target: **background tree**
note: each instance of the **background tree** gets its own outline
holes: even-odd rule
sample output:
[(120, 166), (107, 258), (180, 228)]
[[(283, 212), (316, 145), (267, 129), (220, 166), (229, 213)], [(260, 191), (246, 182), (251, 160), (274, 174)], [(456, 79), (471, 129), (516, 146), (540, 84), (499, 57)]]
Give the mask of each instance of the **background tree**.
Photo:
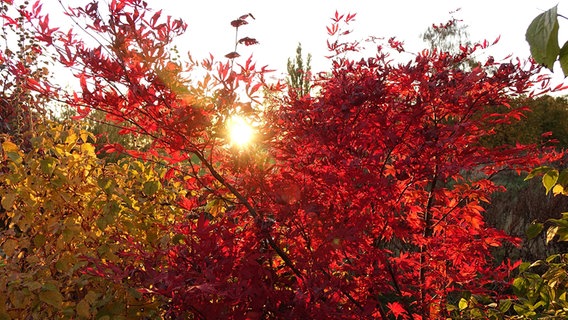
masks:
[(456, 55), (460, 50), (460, 46), (468, 46), (472, 43), (469, 39), (469, 34), (467, 30), (468, 26), (466, 25), (460, 20), (454, 17), (454, 15), (459, 9), (450, 13), (452, 16), (450, 20), (443, 24), (434, 24), (427, 29), (422, 36), (423, 41), (427, 43), (431, 50), (437, 49), (438, 50), (451, 53)]
[[(555, 97), (544, 95), (534, 98), (524, 97), (520, 97), (512, 101), (512, 105), (519, 108), (524, 107), (530, 110), (516, 123), (512, 125), (503, 124), (494, 126), (495, 135), (490, 137), (485, 143), (492, 146), (520, 143), (524, 144), (529, 143), (542, 143), (550, 140), (554, 146), (560, 150), (568, 148), (568, 100), (564, 97)], [(500, 106), (496, 111), (500, 110), (506, 111), (506, 108)]]
[(301, 44), (298, 44), (296, 51), (296, 55), (295, 60), (288, 59), (287, 66), (288, 76), (287, 80), (289, 91), (293, 92), (299, 96), (303, 96), (309, 94), (311, 89), (311, 54), (308, 53), (304, 64), (304, 59), (302, 56), (302, 49)]
[[(0, 133), (12, 134), (17, 145), (29, 145), (29, 139), (33, 136), (35, 124), (42, 118), (47, 117), (46, 96), (33, 88), (39, 83), (48, 81), (49, 73), (48, 64), (42, 54), (43, 50), (40, 42), (34, 36), (31, 30), (31, 24), (29, 20), (28, 8), (26, 4), (15, 5), (10, 1), (3, 1), (0, 5), (0, 14), (3, 18), (0, 37), (4, 44), (0, 50)], [(37, 12), (38, 8), (35, 5), (32, 9)], [(9, 44), (15, 43), (15, 47)]]
[[(443, 52), (447, 52), (451, 54), (459, 54), (462, 48), (473, 45), (469, 37), (468, 26), (464, 24), (462, 20), (460, 20), (453, 15), (461, 9), (459, 9), (453, 12), (450, 12), (451, 18), (446, 23), (434, 24), (427, 29), (422, 36), (423, 41), (429, 45), (429, 49)], [(458, 68), (473, 68), (479, 64), (475, 56), (471, 56), (468, 61), (463, 61), (459, 64)], [(492, 66), (485, 66), (489, 69)]]

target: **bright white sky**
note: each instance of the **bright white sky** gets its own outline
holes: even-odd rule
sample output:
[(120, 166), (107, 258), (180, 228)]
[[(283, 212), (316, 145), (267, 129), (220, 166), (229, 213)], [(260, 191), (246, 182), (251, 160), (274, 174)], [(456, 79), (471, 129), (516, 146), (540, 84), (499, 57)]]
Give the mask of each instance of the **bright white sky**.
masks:
[[(469, 32), (472, 40), (486, 39), (491, 42), (500, 35), (502, 40), (491, 52), (497, 60), (511, 54), (524, 58), (529, 56), (529, 50), (525, 40), (525, 30), (535, 16), (557, 4), (559, 0), (432, 0), (425, 1), (414, 0), (290, 0), (286, 1), (252, 0), (241, 1), (229, 0), (187, 1), (147, 0), (150, 7), (163, 8), (165, 13), (183, 18), (189, 24), (188, 33), (179, 41), (197, 57), (205, 57), (210, 52), (216, 57), (221, 57), (232, 50), (234, 41), (234, 30), (230, 25), (230, 21), (243, 14), (252, 13), (257, 19), (239, 30), (239, 36), (249, 36), (257, 39), (261, 44), (239, 50), (242, 56), (247, 57), (251, 52), (260, 64), (266, 64), (282, 73), (286, 70), (286, 59), (294, 56), (297, 44), (301, 41), (304, 53), (311, 53), (313, 57), (313, 71), (327, 70), (327, 62), (325, 58), (327, 33), (325, 28), (336, 10), (340, 13), (357, 13), (356, 21), (352, 25), (355, 39), (362, 39), (370, 35), (387, 38), (394, 36), (405, 43), (405, 48), (410, 51), (418, 51), (425, 48), (420, 35), (433, 23), (446, 22), (450, 16), (449, 12), (461, 8), (456, 17), (463, 20), (469, 27)], [(561, 40), (568, 40), (568, 21), (561, 21)], [(560, 13), (568, 16), (568, 3), (560, 3), (558, 9)]]
[[(182, 53), (189, 50), (195, 59), (207, 58), (211, 52), (217, 59), (232, 51), (234, 46), (234, 29), (229, 22), (244, 14), (252, 13), (257, 19), (239, 29), (239, 37), (249, 36), (258, 40), (261, 44), (249, 47), (240, 46), (241, 59), (246, 59), (251, 53), (259, 65), (265, 65), (277, 70), (276, 77), (285, 76), (287, 58), (294, 57), (297, 44), (302, 44), (304, 54), (312, 53), (312, 71), (329, 71), (329, 62), (324, 57), (327, 53), (326, 39), (327, 35), (326, 27), (336, 10), (340, 13), (357, 13), (356, 20), (350, 25), (354, 32), (352, 39), (361, 40), (371, 35), (386, 38), (396, 36), (398, 40), (404, 41), (406, 50), (413, 52), (421, 51), (425, 46), (420, 36), (430, 25), (445, 22), (450, 18), (449, 12), (461, 9), (455, 16), (467, 25), (471, 40), (486, 39), (491, 42), (501, 35), (501, 40), (489, 53), (499, 60), (510, 54), (523, 58), (528, 57), (530, 53), (525, 38), (525, 31), (535, 16), (557, 4), (559, 0), (392, 0), (387, 1), (373, 0), (292, 0), (282, 1), (259, 0), (147, 0), (150, 8), (163, 9), (165, 14), (181, 18), (189, 24), (188, 32), (177, 41)], [(561, 45), (568, 40), (568, 20), (560, 19), (560, 35)], [(62, 10), (55, 0), (45, 0), (46, 8)], [(568, 16), (568, 3), (559, 3), (558, 12)], [(77, 0), (62, 0), (66, 4), (79, 4)], [(563, 79), (559, 67), (555, 79)], [(408, 55), (403, 61), (412, 58)], [(56, 6), (48, 7), (52, 3)]]

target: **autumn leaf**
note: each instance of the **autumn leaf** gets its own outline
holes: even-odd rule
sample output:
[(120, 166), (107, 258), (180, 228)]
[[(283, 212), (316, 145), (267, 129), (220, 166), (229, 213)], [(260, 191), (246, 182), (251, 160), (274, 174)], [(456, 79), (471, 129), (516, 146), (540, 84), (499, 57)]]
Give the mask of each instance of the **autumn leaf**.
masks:
[(238, 40), (238, 42), (239, 44), (243, 44), (247, 46), (254, 45), (259, 43), (256, 39), (247, 37), (245, 37)]
[(240, 55), (238, 52), (232, 52), (225, 55), (225, 57), (229, 59), (233, 59), (241, 56)]
[(403, 319), (408, 319), (408, 316), (406, 311), (400, 302), (390, 302), (386, 304), (388, 305), (387, 306), (397, 320), (400, 316)]
[(235, 27), (236, 28), (240, 27), (240, 26), (248, 24), (249, 23), (245, 20), (240, 18), (232, 21), (231, 22), (231, 26)]

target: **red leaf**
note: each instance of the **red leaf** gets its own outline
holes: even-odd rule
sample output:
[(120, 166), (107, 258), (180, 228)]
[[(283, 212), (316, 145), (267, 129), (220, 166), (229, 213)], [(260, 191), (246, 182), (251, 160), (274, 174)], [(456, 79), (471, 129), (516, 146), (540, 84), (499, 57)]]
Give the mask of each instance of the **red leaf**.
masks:
[(345, 21), (347, 23), (355, 19), (356, 13), (354, 14), (347, 14), (347, 18), (346, 16)]
[(259, 43), (256, 39), (247, 37), (245, 37), (238, 40), (239, 45), (240, 44), (244, 44), (246, 46), (254, 45)]
[(123, 153), (124, 151), (124, 150), (123, 146), (117, 143), (113, 144), (108, 144), (102, 147), (101, 150), (107, 153)]
[(338, 25), (334, 23), (334, 24), (331, 25), (331, 27), (326, 27), (329, 35), (331, 36), (335, 35), (336, 32), (337, 34), (338, 29)]
[(190, 210), (194, 209), (197, 205), (197, 199), (193, 197), (190, 199), (186, 198), (188, 197), (182, 196), (178, 202), (178, 203), (180, 206), (182, 208), (186, 210)]
[(241, 56), (240, 55), (239, 53), (234, 51), (234, 52), (229, 53), (224, 56), (229, 59), (233, 59)]
[(254, 19), (256, 18), (250, 13), (243, 15), (238, 18), (244, 20), (250, 16), (253, 20)]
[(0, 17), (3, 21), (4, 19), (4, 26), (11, 25), (17, 26), (18, 25), (16, 21), (16, 20), (6, 15), (0, 15)]
[(176, 169), (174, 168), (170, 168), (166, 173), (164, 177), (164, 178), (168, 180), (173, 178), (175, 177)]
[(248, 22), (242, 19), (238, 19), (231, 21), (231, 26), (232, 26), (236, 28), (240, 27), (240, 26), (248, 24)]
[(408, 316), (405, 309), (404, 308), (399, 302), (394, 302), (392, 303), (387, 303), (387, 306), (395, 317), (395, 318), (402, 317), (403, 319), (407, 319), (409, 317)]

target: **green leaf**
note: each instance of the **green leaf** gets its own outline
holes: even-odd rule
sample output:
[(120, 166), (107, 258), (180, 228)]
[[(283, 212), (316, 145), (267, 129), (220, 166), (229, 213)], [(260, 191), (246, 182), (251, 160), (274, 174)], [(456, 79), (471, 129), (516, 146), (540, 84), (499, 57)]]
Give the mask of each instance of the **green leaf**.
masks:
[(550, 170), (543, 176), (542, 181), (543, 184), (546, 190), (547, 195), (554, 186), (558, 180), (559, 174), (558, 170)]
[(25, 284), (27, 288), (31, 291), (34, 291), (39, 289), (42, 288), (42, 284), (36, 281), (31, 281), (33, 282), (28, 282)]
[(558, 241), (568, 241), (568, 229), (560, 227), (558, 231), (557, 232), (558, 238), (559, 236)]
[(44, 302), (58, 309), (62, 308), (63, 301), (63, 297), (58, 290), (44, 290), (39, 293), (39, 299)]
[(527, 238), (530, 240), (533, 239), (539, 235), (543, 229), (543, 227), (544, 227), (542, 223), (533, 223), (529, 225), (526, 231)]
[(147, 196), (151, 196), (153, 195), (159, 190), (160, 184), (158, 181), (149, 181), (144, 183), (143, 191)]
[(520, 266), (519, 267), (519, 273), (523, 273), (524, 272), (529, 268), (531, 263), (527, 262), (522, 262)]
[(4, 209), (7, 210), (12, 210), (13, 206), (17, 196), (15, 193), (7, 193), (2, 196), (1, 204)]
[(568, 186), (568, 169), (567, 169), (560, 171), (558, 179), (557, 184), (559, 184), (563, 186)]
[(568, 76), (568, 42), (566, 42), (560, 50), (559, 55), (559, 60), (564, 76)]
[(99, 187), (105, 191), (105, 193), (109, 195), (112, 194), (116, 185), (116, 183), (110, 178), (105, 177), (98, 179), (98, 181), (97, 182)]
[(527, 280), (521, 277), (518, 278), (517, 278), (513, 281), (513, 285), (514, 293), (517, 295), (522, 295), (526, 292), (528, 283), (527, 284)]
[(23, 161), (21, 156), (19, 152), (13, 152), (11, 151), (6, 153), (9, 159), (13, 161), (13, 162), (17, 164), (21, 164)]
[(43, 247), (46, 242), (46, 237), (40, 233), (33, 238), (33, 242), (36, 248), (40, 248)]
[(41, 160), (40, 161), (40, 167), (43, 173), (49, 176), (51, 176), (54, 171), (57, 164), (57, 160), (56, 159), (51, 157), (48, 157)]
[(542, 167), (538, 167), (532, 170), (524, 180), (525, 181), (532, 179), (532, 178), (541, 174), (546, 173), (551, 170), (552, 170), (552, 168), (547, 166), (540, 166)]
[(552, 262), (559, 257), (561, 256), (558, 254), (553, 254), (546, 258), (546, 262), (550, 263)]
[(508, 311), (510, 308), (512, 304), (512, 301), (509, 299), (504, 299), (506, 300), (501, 300), (499, 303), (499, 310), (504, 313)]
[(560, 48), (558, 42), (558, 35), (559, 25), (557, 15), (557, 6), (554, 7), (539, 15), (532, 21), (527, 30), (525, 35), (526, 39), (529, 44), (531, 53), (536, 62), (542, 64), (551, 70), (560, 52)]

